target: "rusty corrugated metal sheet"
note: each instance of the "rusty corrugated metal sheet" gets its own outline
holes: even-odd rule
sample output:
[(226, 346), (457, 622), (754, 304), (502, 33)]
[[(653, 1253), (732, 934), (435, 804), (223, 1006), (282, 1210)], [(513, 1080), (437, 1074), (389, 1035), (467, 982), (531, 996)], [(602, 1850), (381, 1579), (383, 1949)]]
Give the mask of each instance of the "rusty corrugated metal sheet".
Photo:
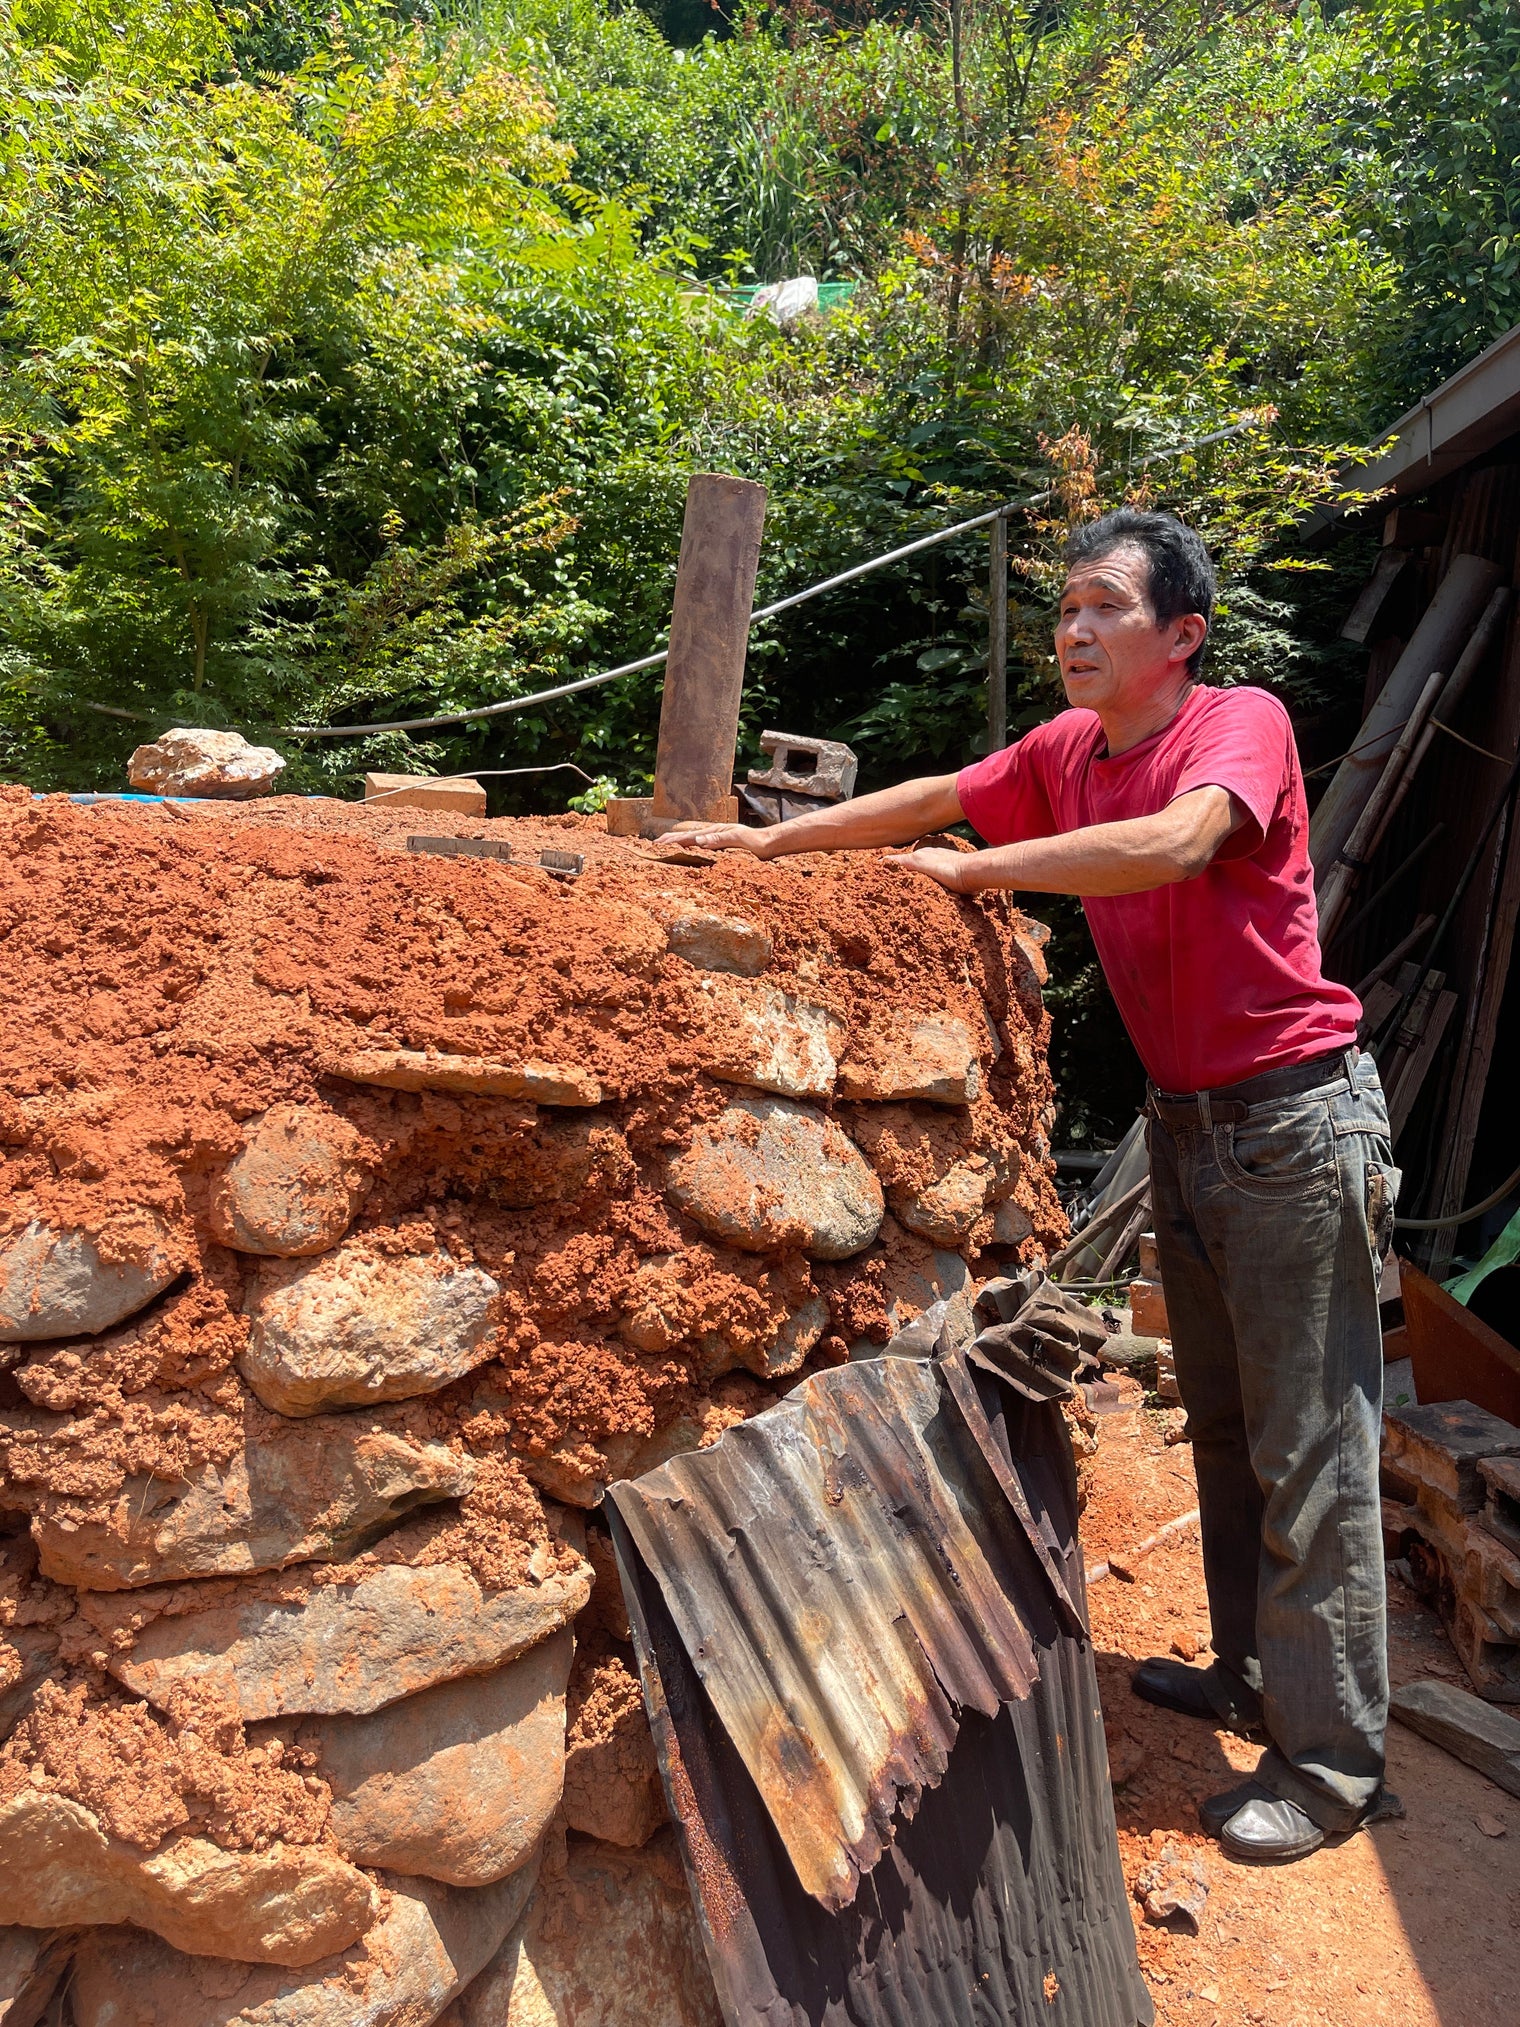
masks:
[(864, 1362), (808, 1381), (773, 1409), (727, 1433), (716, 1450), (683, 1454), (617, 1493), (618, 1508), (647, 1565), (658, 1571), (667, 1606), (703, 1686), (765, 1801), (804, 1888), (830, 1909), (846, 1905), (890, 1838), (893, 1816), (943, 1775), (963, 1707), (993, 1716), (1003, 1702), (1026, 1694), (1035, 1671), (1029, 1638), (1008, 1593), (1007, 1536), (1018, 1524), (1002, 1499), (991, 1501), (989, 1524), (973, 1528), (967, 1516), (989, 1512), (983, 1489), (966, 1482), (987, 1469), (947, 1412), (935, 1367), (924, 1361), (895, 1358)]
[(608, 1504), (652, 1725), (728, 2027), (973, 2026), (1040, 2020), (1042, 2027), (1131, 2027), (1152, 2017), (1139, 1972), (1118, 1852), (1092, 1657), (1085, 1635), (1070, 1448), (1056, 1406), (1028, 1401), (994, 1373), (957, 1356), (937, 1362), (886, 1358), (822, 1374), (712, 1446), (611, 1491)]

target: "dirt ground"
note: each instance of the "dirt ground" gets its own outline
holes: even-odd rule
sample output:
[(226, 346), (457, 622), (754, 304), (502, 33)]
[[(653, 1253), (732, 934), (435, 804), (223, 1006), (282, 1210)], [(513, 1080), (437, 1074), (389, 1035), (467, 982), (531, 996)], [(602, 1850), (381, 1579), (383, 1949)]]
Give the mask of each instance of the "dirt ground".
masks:
[[(1408, 1813), (1285, 1868), (1233, 1863), (1197, 1826), (1197, 1803), (1248, 1774), (1260, 1748), (1137, 1700), (1127, 1686), (1135, 1661), (1154, 1653), (1207, 1657), (1208, 1617), (1196, 1524), (1137, 1562), (1132, 1584), (1108, 1577), (1090, 1586), (1091, 1619), (1110, 1746), (1121, 1847), (1128, 1881), (1168, 1848), (1203, 1864), (1210, 1888), (1196, 1937), (1152, 1926), (1135, 1906), (1141, 1961), (1164, 2027), (1520, 2027), (1520, 1801), (1396, 1723), (1389, 1732), (1389, 1781)], [(1089, 1569), (1197, 1505), (1189, 1447), (1164, 1445), (1169, 1415), (1131, 1409), (1104, 1417), (1082, 1541)], [(1465, 1676), (1438, 1622), (1394, 1576), (1390, 1577), (1390, 1659), (1394, 1683), (1432, 1675), (1465, 1685)]]

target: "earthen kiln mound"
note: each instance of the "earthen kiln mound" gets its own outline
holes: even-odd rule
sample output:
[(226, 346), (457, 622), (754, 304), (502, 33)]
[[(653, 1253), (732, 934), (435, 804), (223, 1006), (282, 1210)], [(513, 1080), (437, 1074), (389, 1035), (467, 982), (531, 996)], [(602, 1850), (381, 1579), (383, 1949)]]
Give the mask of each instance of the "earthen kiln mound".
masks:
[[(694, 2021), (711, 2016), (698, 1965), (674, 1972), (688, 1923), (605, 1535), (589, 1515), (600, 1490), (760, 1410), (810, 1369), (868, 1353), (935, 1301), (964, 1329), (972, 1278), (1056, 1242), (1038, 931), (998, 897), (959, 901), (868, 856), (760, 864), (608, 839), (595, 819), (490, 824), (287, 798), (246, 808), (84, 807), (0, 789), (0, 937), (7, 1001), (0, 1060), (0, 1755), (0, 2014), (15, 2023), (55, 1984), (74, 2027), (345, 2023)], [(416, 831), (510, 841), (515, 862), (408, 853)], [(583, 853), (584, 872), (560, 879), (531, 863), (545, 846)], [(618, 1990), (596, 1997), (598, 1949)]]

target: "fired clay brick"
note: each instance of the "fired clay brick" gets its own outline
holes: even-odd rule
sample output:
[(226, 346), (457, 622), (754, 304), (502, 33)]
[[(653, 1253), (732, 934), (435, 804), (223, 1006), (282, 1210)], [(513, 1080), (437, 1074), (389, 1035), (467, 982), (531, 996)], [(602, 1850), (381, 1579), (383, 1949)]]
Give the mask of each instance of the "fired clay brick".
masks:
[(132, 1929), (101, 1929), (83, 1938), (69, 1988), (75, 2027), (428, 2027), (492, 1957), (518, 1921), (533, 1889), (537, 1868), (531, 1865), (491, 1887), (461, 1890), (426, 1880), (379, 1874), (381, 1916), (361, 1940), (294, 1973), (186, 1955)]
[(172, 1283), (180, 1269), (176, 1250), (166, 1229), (151, 1219), (146, 1233), (138, 1234), (129, 1258), (103, 1257), (99, 1236), (83, 1230), (61, 1230), (35, 1219), (18, 1232), (0, 1241), (0, 1342), (31, 1342), (99, 1334), (135, 1314)]
[(716, 1120), (697, 1128), (688, 1151), (671, 1165), (667, 1188), (670, 1199), (708, 1231), (742, 1250), (757, 1252), (794, 1246), (821, 1260), (844, 1259), (864, 1249), (877, 1235), (885, 1208), (881, 1186), (857, 1148), (836, 1125), (811, 1109), (779, 1099), (740, 1099)]
[(701, 983), (701, 1004), (705, 1020), (710, 1073), (717, 1078), (794, 1099), (826, 1097), (833, 1092), (836, 1075), (836, 1052), (844, 1036), (844, 1026), (833, 1014), (774, 988), (706, 978)]
[(333, 1790), (330, 1830), (340, 1849), (357, 1864), (474, 1887), (504, 1877), (528, 1860), (561, 1799), (565, 1758), (565, 1693), (573, 1650), (573, 1636), (565, 1629), (491, 1674), (446, 1682), (366, 1716), (308, 1719), (295, 1730), (296, 1743), (319, 1754), (318, 1774)]
[(56, 1792), (27, 1785), (0, 1803), (0, 1902), (19, 1924), (38, 1927), (126, 1923), (153, 1931), (179, 1950), (258, 1963), (305, 1965), (351, 1944), (373, 1923), (379, 1904), (371, 1881), (328, 1846), (273, 1843), (261, 1851), (227, 1851), (204, 1838), (181, 1834), (149, 1852), (110, 1835), (83, 1804)]
[(457, 1265), (446, 1253), (393, 1256), (376, 1252), (357, 1239), (305, 1266), (264, 1269), (248, 1295), (251, 1335), (238, 1366), (263, 1405), (286, 1416), (307, 1416), (328, 1410), (397, 1400), (431, 1392), (468, 1373), (492, 1354), (493, 1340), (492, 1303), (499, 1285), (479, 1269)]
[[(500, 1669), (568, 1625), (590, 1596), (591, 1572), (585, 1563), (568, 1573), (553, 1569), (512, 1589), (484, 1591), (473, 1574), (453, 1563), (411, 1568), (393, 1563), (342, 1584), (322, 1584), (293, 1571), (291, 1598), (251, 1596), (247, 1585), (230, 1585), (224, 1597), (203, 1609), (153, 1618), (126, 1650), (107, 1644), (107, 1667), (125, 1686), (162, 1709), (188, 1683), (207, 1685), (234, 1703), (245, 1722), (294, 1714), (360, 1715), (417, 1695), (439, 1683)], [(140, 1604), (156, 1605), (159, 1594), (85, 1600), (84, 1612), (106, 1637)]]
[(323, 1253), (338, 1243), (345, 1234), (364, 1190), (365, 1174), (360, 1159), (363, 1143), (356, 1129), (339, 1115), (308, 1106), (280, 1105), (263, 1115), (224, 1175), (212, 1199), (210, 1218), (213, 1234), (226, 1245), (253, 1255), (295, 1257)]
[(962, 1105), (974, 1103), (981, 1089), (981, 1075), (978, 1053), (971, 1029), (960, 1019), (939, 1014), (890, 1022), (885, 1020), (866, 1033), (852, 1034), (849, 1058), (840, 1064), (838, 1089), (843, 1097), (872, 1101), (919, 1100), (941, 1104)]
[[(66, 1504), (41, 1495), (34, 1508), (32, 1530), (45, 1576), (85, 1589), (117, 1590), (189, 1577), (235, 1575), (307, 1561), (337, 1561), (356, 1554), (417, 1506), (462, 1495), (471, 1480), (471, 1462), (444, 1443), (418, 1439), (358, 1415), (273, 1423), (254, 1430), (225, 1466), (207, 1463), (189, 1478), (172, 1481), (128, 1475), (104, 1519), (79, 1520)], [(71, 1418), (14, 1410), (0, 1415), (0, 1471), (19, 1429), (66, 1441)]]

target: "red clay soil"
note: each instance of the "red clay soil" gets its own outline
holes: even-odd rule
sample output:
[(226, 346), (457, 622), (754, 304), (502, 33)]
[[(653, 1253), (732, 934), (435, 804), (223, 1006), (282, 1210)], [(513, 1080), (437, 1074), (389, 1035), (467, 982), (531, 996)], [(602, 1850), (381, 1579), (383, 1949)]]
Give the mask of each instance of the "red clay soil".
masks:
[[(0, 787), (0, 946), (9, 1015), (0, 1031), (0, 1241), (32, 1222), (87, 1229), (106, 1258), (140, 1260), (166, 1245), (180, 1280), (137, 1319), (88, 1343), (0, 1347), (0, 1505), (70, 1527), (116, 1525), (138, 1481), (180, 1482), (294, 1427), (256, 1402), (237, 1370), (252, 1261), (229, 1248), (217, 1190), (251, 1123), (282, 1104), (340, 1114), (360, 1200), (350, 1242), (379, 1253), (446, 1253), (499, 1283), (493, 1357), (460, 1382), (362, 1413), (371, 1425), (448, 1444), (478, 1466), (467, 1497), (406, 1522), (360, 1561), (459, 1561), (488, 1586), (544, 1577), (570, 1551), (558, 1499), (585, 1503), (597, 1484), (713, 1438), (797, 1382), (716, 1369), (694, 1319), (743, 1357), (813, 1294), (825, 1298), (830, 1322), (803, 1371), (840, 1361), (855, 1338), (888, 1336), (887, 1292), (930, 1270), (933, 1248), (888, 1217), (870, 1249), (831, 1266), (792, 1252), (750, 1255), (708, 1241), (666, 1198), (667, 1164), (736, 1094), (708, 1074), (706, 976), (666, 951), (665, 919), (692, 906), (756, 924), (774, 948), (764, 979), (835, 1015), (867, 1054), (882, 1019), (949, 1013), (1002, 1049), (975, 1104), (934, 1118), (919, 1135), (1022, 1168), (1015, 1198), (1032, 1223), (1031, 1253), (1065, 1234), (1045, 1157), (1051, 1098), (1037, 966), (1022, 920), (998, 896), (961, 901), (892, 871), (877, 854), (764, 865), (735, 855), (703, 863), (607, 836), (599, 819), (494, 823), (293, 798), (207, 808), (72, 803)], [(151, 1615), (200, 1603), (217, 1581), (93, 1595), (74, 1617), (74, 1594), (29, 1572), (0, 1601), (0, 1625), (66, 1620), (54, 1681), (2, 1753), (0, 1779), (61, 1785), (137, 1842), (187, 1827), (229, 1841), (320, 1836), (325, 1801), (296, 1765), (253, 1753), (211, 1712), (165, 1722), (122, 1699), (100, 1667)], [(401, 1048), (551, 1065), (599, 1080), (605, 1101), (593, 1111), (547, 1112), (507, 1099), (371, 1088), (332, 1073), (343, 1052)], [(548, 844), (585, 853), (584, 876), (566, 883), (529, 864), (409, 854), (406, 839), (419, 833), (509, 839), (519, 860)], [(310, 1564), (237, 1581), (284, 1597), (346, 1574)], [(907, 1116), (883, 1163), (911, 1184), (923, 1157)]]
[[(1127, 1687), (1136, 1662), (1151, 1653), (1207, 1658), (1209, 1618), (1195, 1527), (1136, 1562), (1133, 1584), (1107, 1578), (1090, 1586), (1090, 1601), (1124, 1866), (1132, 1888), (1146, 1867), (1165, 1856), (1202, 1865), (1210, 1888), (1196, 1937), (1154, 1926), (1132, 1901), (1142, 1963), (1162, 2027), (1515, 2027), (1520, 2020), (1520, 1802), (1396, 1723), (1389, 1730), (1389, 1778), (1408, 1813), (1286, 1868), (1237, 1865), (1198, 1829), (1197, 1803), (1248, 1775), (1261, 1749), (1231, 1734), (1141, 1703)], [(1104, 1417), (1082, 1534), (1089, 1567), (1197, 1505), (1188, 1447), (1163, 1447), (1170, 1416), (1133, 1413)], [(1439, 1624), (1395, 1578), (1390, 1578), (1390, 1666), (1395, 1683), (1432, 1676), (1466, 1682)]]

